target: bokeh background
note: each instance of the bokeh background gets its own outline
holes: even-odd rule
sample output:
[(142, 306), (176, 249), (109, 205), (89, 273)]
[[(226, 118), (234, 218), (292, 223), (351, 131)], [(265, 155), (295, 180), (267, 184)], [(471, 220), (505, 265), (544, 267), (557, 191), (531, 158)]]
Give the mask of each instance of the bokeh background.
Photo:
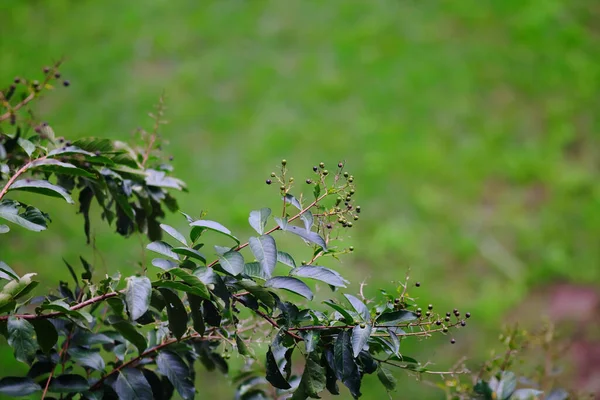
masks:
[[(137, 126), (152, 127), (147, 114), (166, 90), (169, 122), (162, 131), (179, 177), (188, 182), (190, 193), (177, 195), (182, 210), (197, 215), (202, 209), (243, 237), (251, 233), (246, 220), (251, 209), (279, 206), (277, 188), (264, 186), (264, 181), (285, 157), (296, 179), (302, 183), (317, 162), (335, 164), (342, 159), (355, 177), (363, 214), (348, 240), (357, 250), (336, 267), (355, 282), (368, 281), (367, 294), (388, 287), (411, 267), (411, 279), (423, 282), (417, 295), (426, 303), (473, 312), (470, 328), (457, 333), (454, 347), (446, 337), (415, 346), (402, 342), (406, 352), (425, 360), (437, 360), (436, 369), (449, 369), (455, 359), (467, 354), (473, 367), (496, 345), (500, 326), (508, 321), (537, 324), (558, 305), (566, 318), (576, 315), (576, 330), (598, 320), (600, 273), (600, 55), (600, 5), (590, 0), (430, 0), (232, 1), (4, 0), (0, 2), (0, 77), (6, 85), (15, 76), (40, 77), (42, 67), (64, 56), (63, 75), (71, 81), (71, 87), (54, 91), (36, 110), (61, 136), (98, 136), (128, 140)], [(39, 234), (16, 229), (0, 242), (0, 257), (18, 272), (38, 271), (46, 289), (67, 278), (61, 256), (74, 264), (80, 255), (95, 262), (98, 271), (135, 271), (146, 243), (143, 237), (120, 238), (106, 224), (95, 222), (96, 250), (86, 245), (76, 208), (50, 198), (42, 209), (54, 211), (50, 230)], [(442, 393), (401, 373), (398, 398), (442, 398)], [(202, 373), (200, 387), (215, 398), (230, 398), (231, 391), (225, 378)], [(379, 399), (386, 394), (373, 376), (365, 382), (364, 399)], [(0, 353), (1, 376), (17, 369), (6, 346)], [(585, 336), (584, 354), (598, 350), (597, 337)], [(169, 215), (166, 223), (184, 228), (182, 216)], [(585, 291), (585, 308), (568, 303)]]

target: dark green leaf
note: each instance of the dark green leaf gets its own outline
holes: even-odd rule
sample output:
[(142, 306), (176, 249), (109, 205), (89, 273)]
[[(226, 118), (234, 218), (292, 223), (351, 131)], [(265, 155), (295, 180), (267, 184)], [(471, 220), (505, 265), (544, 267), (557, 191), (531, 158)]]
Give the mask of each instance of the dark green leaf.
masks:
[(284, 227), (280, 228), (285, 231), (290, 232), (297, 235), (301, 237), (307, 241), (315, 244), (322, 248), (326, 251), (327, 249), (325, 240), (320, 236), (316, 233), (311, 231), (310, 232), (302, 228), (297, 227), (292, 225), (286, 225), (284, 229)]
[(360, 300), (354, 296), (348, 294), (344, 294), (344, 295), (350, 303), (355, 310), (363, 320), (363, 321), (368, 322), (370, 321), (370, 314), (368, 309), (364, 303)]
[(147, 249), (176, 260), (179, 261), (179, 256), (172, 250), (172, 246), (165, 242), (161, 241), (156, 241), (147, 245)]
[(370, 374), (374, 373), (377, 369), (379, 364), (374, 359), (369, 351), (363, 349), (359, 354), (357, 361), (361, 367), (362, 373)]
[(339, 395), (339, 388), (337, 382), (337, 376), (334, 369), (335, 362), (334, 361), (334, 354), (332, 349), (329, 347), (324, 350), (321, 360), (321, 365), (325, 366), (326, 378), (326, 387), (329, 392), (334, 395)]
[(177, 248), (172, 248), (172, 251), (177, 254), (178, 254), (198, 260), (205, 264), (206, 262), (206, 258), (203, 254), (196, 250), (192, 248), (184, 247), (175, 247)]
[(87, 349), (82, 347), (75, 346), (68, 348), (68, 353), (71, 358), (78, 364), (82, 366), (90, 368), (96, 370), (102, 370), (106, 367), (103, 359), (99, 352), (91, 349)]
[(403, 322), (407, 322), (415, 320), (417, 318), (416, 314), (410, 311), (402, 310), (397, 311), (389, 312), (380, 315), (376, 320), (376, 325), (387, 326), (391, 326), (399, 324)]
[(143, 351), (147, 348), (147, 344), (146, 339), (132, 324), (125, 320), (118, 320), (112, 323), (112, 325), (123, 337), (134, 345), (138, 349), (139, 353), (143, 353)]
[(219, 257), (219, 262), (221, 266), (225, 271), (234, 276), (238, 275), (244, 271), (244, 259), (242, 255), (238, 252), (234, 251), (230, 251)]
[(377, 376), (380, 381), (386, 389), (387, 391), (391, 391), (395, 390), (397, 382), (393, 375), (392, 374), (389, 370), (383, 367), (380, 367), (377, 372)]
[(198, 296), (188, 293), (187, 295), (189, 304), (190, 306), (193, 323), (193, 327), (196, 332), (201, 336), (203, 336), (205, 331), (205, 325), (203, 316), (202, 311), (202, 298)]
[(304, 339), (305, 349), (307, 353), (310, 353), (316, 350), (317, 346), (319, 342), (320, 334), (320, 332), (316, 330), (307, 330), (309, 331), (304, 331), (301, 336)]
[(197, 295), (206, 299), (210, 299), (210, 294), (204, 282), (197, 276), (181, 268), (176, 268), (168, 271), (168, 272), (184, 281), (190, 288), (184, 291), (188, 292), (186, 293), (191, 293)]
[(264, 272), (267, 277), (271, 277), (277, 262), (277, 250), (274, 238), (269, 235), (263, 235), (257, 238), (255, 237), (250, 237), (249, 242), (250, 249), (263, 269)]
[(63, 258), (63, 261), (68, 269), (74, 281), (76, 287), (79, 287), (79, 283), (76, 272), (75, 271), (71, 265)]
[(284, 289), (304, 297), (310, 300), (313, 298), (313, 294), (309, 287), (303, 282), (298, 279), (291, 277), (273, 277), (265, 282), (264, 286), (279, 289)]
[(267, 307), (272, 308), (275, 306), (275, 301), (271, 293), (263, 287), (258, 285), (256, 282), (249, 280), (243, 280), (238, 282), (238, 284), (251, 293), (255, 297), (260, 301), (266, 305)]
[(12, 268), (2, 261), (0, 261), (0, 279), (13, 280), (19, 280), (20, 278)]
[(315, 200), (318, 199), (321, 193), (321, 189), (320, 184), (316, 184), (313, 191), (313, 194), (315, 198)]
[(169, 328), (175, 337), (179, 339), (184, 335), (187, 329), (188, 316), (185, 307), (176, 293), (169, 289), (160, 288), (159, 290), (165, 299), (168, 319), (169, 323)]
[(38, 344), (40, 348), (44, 353), (48, 353), (54, 346), (58, 340), (58, 334), (55, 327), (49, 320), (45, 319), (39, 319), (30, 321), (35, 331)]
[(282, 389), (289, 389), (292, 387), (289, 383), (285, 378), (280, 370), (280, 369), (273, 353), (270, 346), (266, 356), (266, 377), (267, 381), (277, 388)]
[(239, 240), (236, 237), (232, 236), (231, 231), (222, 225), (216, 222), (207, 220), (198, 220), (191, 223), (190, 222), (190, 226), (195, 227), (199, 227), (211, 230), (217, 232), (221, 233), (233, 239), (239, 244)]
[(372, 329), (371, 325), (367, 324), (363, 324), (364, 328), (359, 325), (355, 326), (352, 331), (352, 340), (351, 338), (353, 354), (355, 358), (358, 357), (359, 353), (360, 353), (370, 337)]
[(95, 178), (95, 175), (90, 172), (83, 169), (79, 168), (72, 164), (60, 161), (55, 159), (48, 158), (46, 159), (39, 159), (32, 162), (29, 168), (30, 169), (36, 168), (42, 171), (75, 176), (83, 176), (87, 178)]
[(160, 224), (161, 229), (171, 236), (172, 237), (184, 245), (187, 246), (187, 242), (184, 236), (174, 228), (168, 225), (164, 224)]
[(53, 197), (61, 197), (65, 199), (68, 203), (73, 204), (74, 202), (69, 194), (65, 189), (61, 187), (44, 180), (39, 180), (23, 179), (14, 182), (9, 188), (9, 191), (18, 190), (36, 193)]
[(132, 320), (136, 320), (139, 318), (148, 310), (150, 302), (152, 289), (151, 281), (146, 277), (137, 277), (133, 276), (128, 278), (127, 279), (127, 285), (125, 295), (126, 302), (129, 313)]
[(243, 338), (236, 334), (235, 337), (236, 344), (239, 354), (245, 356), (251, 356), (250, 350), (244, 341)]
[(114, 389), (115, 391), (121, 399), (143, 400), (153, 400), (153, 393), (150, 385), (142, 372), (134, 368), (126, 368), (119, 371), (118, 376), (114, 385)]
[(168, 378), (182, 398), (186, 400), (189, 399), (193, 399), (195, 395), (195, 391), (193, 383), (190, 378), (190, 372), (188, 367), (182, 359), (177, 354), (165, 351), (161, 351), (156, 358), (158, 369), (160, 373)]
[(350, 313), (343, 307), (342, 306), (331, 301), (324, 301), (322, 302), (337, 311), (343, 318), (345, 323), (348, 324), (352, 324), (354, 323), (354, 319)]
[(256, 230), (258, 234), (263, 235), (265, 230), (266, 225), (269, 217), (271, 213), (271, 209), (267, 208), (262, 208), (262, 209), (255, 211), (250, 212), (249, 221), (250, 225)]
[(392, 345), (392, 350), (395, 355), (399, 354), (400, 348), (400, 342), (396, 334), (393, 330), (394, 329), (388, 329), (389, 339), (390, 337), (390, 342)]
[(63, 374), (52, 379), (49, 386), (49, 391), (57, 393), (79, 393), (84, 391), (88, 389), (89, 387), (88, 381), (83, 377), (79, 375), (73, 374)]
[(336, 272), (330, 269), (324, 267), (318, 266), (310, 266), (306, 265), (295, 268), (290, 271), (290, 275), (314, 279), (321, 281), (333, 286), (338, 287), (345, 287), (348, 282), (343, 278)]
[(170, 269), (178, 267), (178, 264), (173, 261), (164, 259), (156, 258), (151, 261), (153, 266), (160, 268), (164, 270), (170, 270)]
[(294, 260), (291, 255), (285, 252), (279, 251), (277, 251), (277, 261), (282, 263), (293, 268), (296, 268), (296, 264)]
[(34, 380), (30, 378), (18, 377), (5, 377), (0, 380), (0, 394), (12, 397), (18, 397), (27, 396), (36, 392), (42, 390), (41, 386), (34, 381)]
[(292, 397), (292, 400), (303, 399), (307, 396), (313, 398), (319, 399), (319, 393), (325, 389), (326, 383), (326, 375), (325, 368), (320, 365), (318, 355), (314, 353), (306, 359), (305, 368), (298, 388)]
[(89, 213), (91, 205), (92, 200), (94, 197), (94, 192), (88, 185), (80, 191), (78, 200), (80, 205), (79, 209), (79, 213), (83, 214), (84, 220), (84, 232), (86, 236), (88, 245), (90, 242), (90, 220)]
[(36, 148), (36, 146), (30, 141), (26, 139), (19, 137), (17, 141), (19, 145), (27, 154), (27, 155), (31, 157)]
[(0, 218), (4, 218), (6, 220), (19, 225), (29, 230), (37, 232), (45, 230), (47, 226), (46, 219), (40, 211), (29, 206), (26, 211), (19, 214), (19, 203), (11, 200), (2, 200), (0, 203)]
[(361, 393), (360, 394), (361, 377), (356, 363), (354, 359), (350, 339), (350, 333), (347, 329), (338, 334), (338, 336), (334, 345), (334, 364), (337, 377), (346, 386), (347, 386), (354, 398), (360, 397)]
[(95, 154), (84, 150), (76, 146), (65, 146), (60, 148), (53, 150), (48, 153), (48, 156), (60, 155), (73, 154), (81, 154), (85, 155), (89, 157), (95, 157)]
[(218, 310), (213, 303), (209, 300), (204, 300), (203, 305), (203, 312), (205, 321), (210, 325), (216, 327), (220, 326), (222, 317)]
[(302, 207), (299, 201), (294, 196), (290, 194), (286, 194), (284, 198), (285, 202), (291, 204), (295, 207), (300, 210), (302, 210)]
[(11, 316), (7, 322), (8, 344), (12, 347), (16, 359), (19, 361), (30, 364), (33, 360), (38, 346), (35, 337), (35, 331), (33, 326), (26, 320)]
[(154, 371), (147, 369), (142, 370), (144, 376), (149, 384), (151, 388), (154, 400), (169, 400), (172, 396), (174, 391), (174, 387), (166, 377), (164, 377), (161, 380)]

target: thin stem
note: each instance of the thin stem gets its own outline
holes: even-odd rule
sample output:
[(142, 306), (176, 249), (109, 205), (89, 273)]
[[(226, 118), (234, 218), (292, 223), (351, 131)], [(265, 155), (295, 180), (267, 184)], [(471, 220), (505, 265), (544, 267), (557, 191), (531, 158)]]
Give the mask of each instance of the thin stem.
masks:
[(15, 173), (7, 182), (0, 192), (0, 200), (5, 196), (8, 191), (10, 187), (23, 173), (27, 171), (35, 161), (47, 159), (47, 156), (43, 156), (33, 160), (29, 161), (18, 170)]

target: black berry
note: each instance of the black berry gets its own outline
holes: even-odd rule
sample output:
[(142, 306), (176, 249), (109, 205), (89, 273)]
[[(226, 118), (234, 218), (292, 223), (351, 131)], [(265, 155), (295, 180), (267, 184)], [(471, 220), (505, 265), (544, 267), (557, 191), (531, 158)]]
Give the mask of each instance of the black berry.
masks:
[(267, 185), (269, 185), (273, 182), (269, 179), (267, 179), (266, 182)]
[(58, 72), (57, 71), (54, 75), (55, 78), (57, 79), (61, 77), (61, 74)]
[(429, 310), (432, 310), (433, 309), (433, 305), (431, 304), (429, 304), (428, 307)]
[(338, 167), (341, 168), (343, 168), (343, 163), (339, 162), (341, 163), (338, 163)]
[(415, 285), (416, 287), (420, 287), (421, 285), (421, 283), (420, 282), (416, 282)]
[(306, 179), (306, 183), (309, 184), (313, 183), (312, 182), (312, 180), (310, 179)]
[(441, 321), (439, 320), (438, 320), (434, 323), (436, 323), (436, 325), (440, 326), (441, 325)]
[(467, 312), (465, 315), (466, 318), (470, 318), (471, 317), (471, 313)]
[(360, 206), (356, 206), (356, 212), (359, 213), (361, 212), (361, 207)]
[(43, 68), (43, 71), (45, 74), (49, 73), (50, 69), (50, 67), (47, 67), (47, 66)]
[(327, 229), (332, 229), (332, 224), (329, 223), (326, 225)]
[(317, 172), (318, 168), (317, 166), (313, 166), (313, 171), (316, 172)]
[(451, 344), (455, 344), (456, 342), (456, 341), (453, 337), (451, 340)]
[(466, 326), (466, 321), (463, 320), (460, 322), (461, 326), (464, 326), (462, 327)]
[(66, 87), (70, 86), (70, 81), (68, 80), (64, 80), (63, 82), (63, 86)]

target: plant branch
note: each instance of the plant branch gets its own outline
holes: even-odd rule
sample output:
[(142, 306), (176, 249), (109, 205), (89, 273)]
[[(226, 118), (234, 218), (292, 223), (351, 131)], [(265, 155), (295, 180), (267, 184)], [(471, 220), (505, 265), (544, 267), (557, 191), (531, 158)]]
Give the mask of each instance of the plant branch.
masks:
[[(327, 192), (316, 199), (312, 202), (307, 207), (303, 209), (297, 214), (288, 220), (288, 222), (292, 222), (300, 217), (328, 195)], [(282, 228), (278, 225), (277, 225), (265, 233), (266, 236)], [(239, 251), (248, 246), (249, 242), (240, 245), (233, 250), (235, 251)], [(220, 261), (217, 259), (206, 266), (210, 268), (217, 264)]]
[(0, 200), (5, 196), (9, 189), (12, 184), (24, 173), (30, 168), (34, 161), (43, 160), (47, 158), (47, 156), (43, 156), (33, 160), (29, 161), (18, 170), (16, 171), (14, 175), (10, 178), (9, 179), (0, 192)]

